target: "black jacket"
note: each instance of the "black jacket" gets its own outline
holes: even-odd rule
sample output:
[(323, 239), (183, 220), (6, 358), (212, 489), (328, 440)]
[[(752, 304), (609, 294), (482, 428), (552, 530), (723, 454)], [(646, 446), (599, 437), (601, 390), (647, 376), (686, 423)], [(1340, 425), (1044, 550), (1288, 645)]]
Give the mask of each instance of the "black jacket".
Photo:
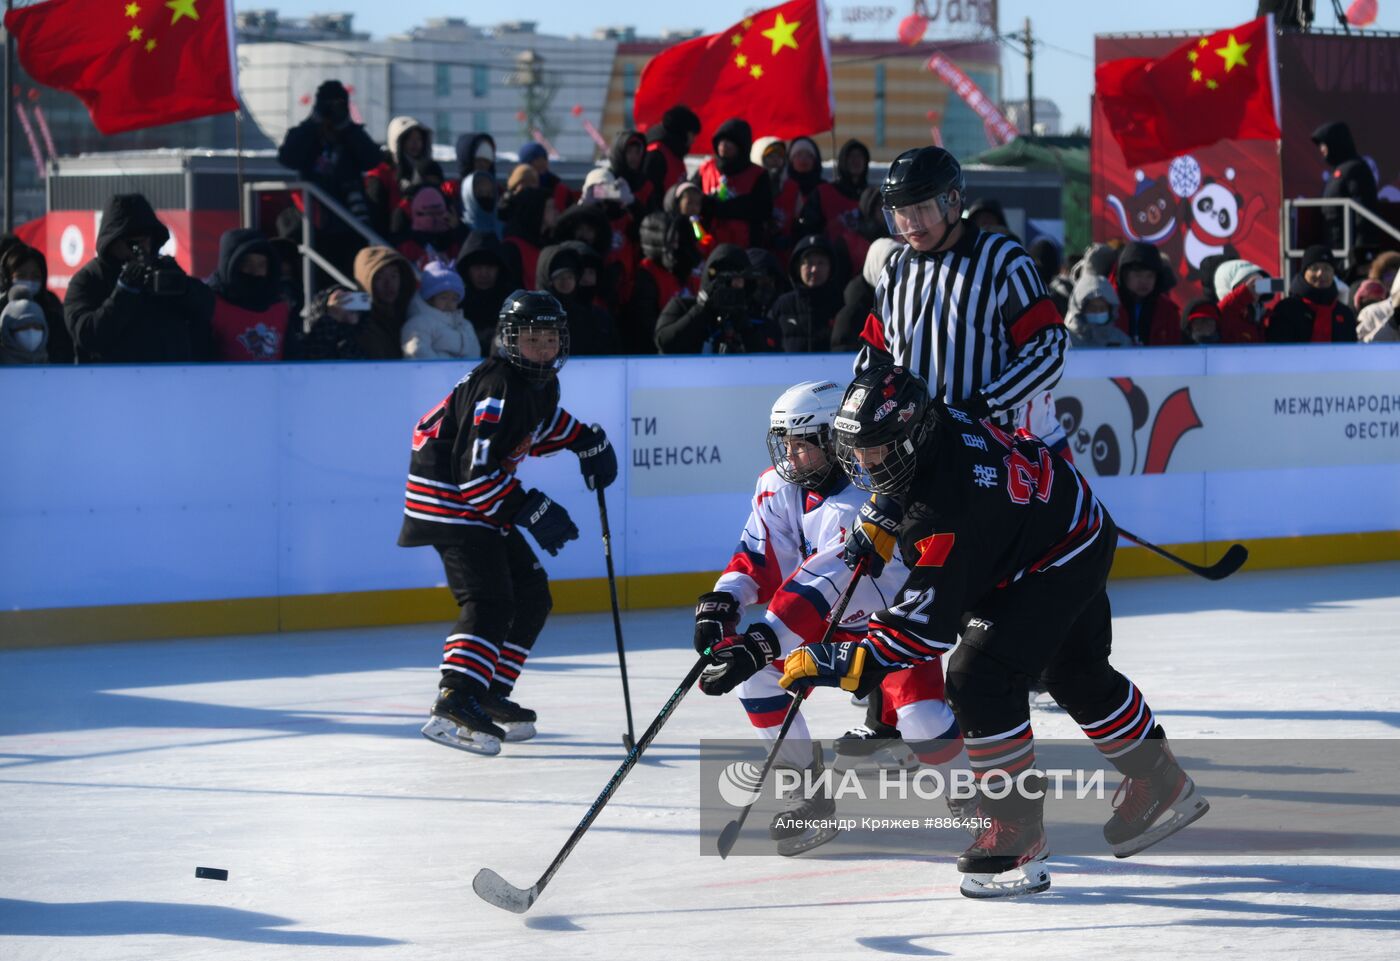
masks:
[(719, 244), (707, 259), (701, 296), (694, 300), (676, 296), (666, 304), (657, 320), (656, 345), (661, 354), (748, 353), (778, 350), (779, 341), (775, 325), (744, 296), (726, 303), (725, 294), (715, 295), (722, 285), (716, 278), (737, 273), (750, 273), (749, 259), (743, 249), (733, 244)]
[(314, 113), (288, 132), (278, 150), (278, 162), (296, 171), (299, 177), (320, 186), (362, 219), (368, 220), (369, 213), (361, 175), (379, 165), (381, 157), (380, 148), (364, 129), (363, 125), (347, 122), (339, 128), (330, 127)]
[[(794, 289), (779, 296), (771, 308), (769, 316), (777, 326), (782, 350), (786, 352), (825, 352), (832, 349), (832, 330), (834, 321), (843, 304), (842, 290), (837, 275), (837, 261), (831, 246), (822, 234), (804, 237), (794, 248), (788, 269)], [(832, 265), (827, 281), (821, 287), (811, 288), (802, 285), (800, 278), (800, 262), (808, 250), (824, 251)]]
[[(96, 243), (97, 256), (79, 269), (70, 282), (64, 302), (65, 321), (79, 362), (125, 363), (186, 362), (209, 360), (214, 354), (211, 326), (214, 296), (202, 282), (186, 276), (182, 294), (157, 296), (148, 285), (133, 293), (117, 286), (123, 265), (112, 256), (118, 242), (143, 233), (151, 238), (152, 251), (161, 247), (170, 235), (141, 194), (118, 194), (110, 199)], [(162, 258), (165, 267), (174, 267), (174, 260)]]
[[(463, 313), (475, 329), (484, 353), (489, 355), (501, 307), (507, 297), (521, 286), (519, 279), (509, 273), (502, 243), (492, 232), (472, 232), (464, 243), (457, 259), (456, 268), (463, 280), (466, 290), (462, 303)], [(480, 290), (474, 287), (470, 278), (469, 269), (474, 264), (493, 264), (498, 268), (495, 284), (488, 289)]]
[[(1377, 202), (1377, 183), (1370, 167), (1358, 152), (1348, 125), (1340, 121), (1323, 124), (1313, 132), (1311, 139), (1317, 144), (1327, 144), (1328, 152), (1326, 162), (1331, 169), (1331, 175), (1323, 189), (1323, 197), (1329, 199), (1352, 199), (1371, 210), (1375, 209)], [(1335, 249), (1341, 249), (1344, 239), (1343, 214), (1340, 210), (1323, 209), (1331, 246)], [(1365, 221), (1355, 218), (1353, 245), (1364, 240), (1370, 234), (1370, 227)]]
[(874, 288), (866, 282), (863, 275), (857, 275), (847, 283), (843, 292), (843, 305), (838, 311), (832, 325), (830, 349), (837, 352), (858, 351), (863, 344), (860, 337), (874, 305)]
[(1323, 323), (1323, 342), (1352, 343), (1357, 341), (1355, 313), (1345, 304), (1340, 302), (1335, 284), (1329, 289), (1318, 289), (1308, 284), (1303, 276), (1294, 277), (1288, 295), (1273, 307), (1268, 317), (1265, 340), (1270, 343), (1305, 343), (1314, 342), (1315, 323), (1320, 319)]
[(570, 249), (576, 241), (569, 244), (548, 246), (541, 251), (537, 264), (535, 288), (548, 292), (561, 302), (568, 316), (569, 348), (571, 356), (589, 356), (619, 354), (616, 333), (611, 315), (591, 302), (591, 294), (585, 294), (579, 286), (570, 294), (560, 294), (550, 282), (551, 272), (561, 269), (571, 269), (578, 277), (582, 272), (584, 260), (577, 249)]

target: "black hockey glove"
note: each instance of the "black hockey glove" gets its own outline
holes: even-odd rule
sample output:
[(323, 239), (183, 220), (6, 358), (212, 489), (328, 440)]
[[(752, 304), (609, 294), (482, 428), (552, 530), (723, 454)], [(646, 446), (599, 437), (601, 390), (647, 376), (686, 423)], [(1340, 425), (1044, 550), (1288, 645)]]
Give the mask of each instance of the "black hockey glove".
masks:
[(514, 519), (515, 524), (530, 530), (538, 544), (552, 556), (556, 555), (564, 544), (579, 537), (579, 532), (565, 509), (538, 490), (530, 492), (524, 504)]
[(848, 567), (854, 570), (862, 559), (867, 560), (866, 573), (873, 578), (878, 578), (893, 555), (898, 530), (903, 517), (903, 507), (893, 498), (886, 495), (876, 494), (861, 507), (846, 541), (843, 553), (843, 559)]
[(595, 424), (590, 428), (585, 428), (579, 437), (577, 452), (579, 459), (579, 465), (586, 485), (589, 490), (598, 490), (607, 488), (616, 480), (618, 469), (616, 453), (601, 427)]
[(695, 611), (694, 647), (697, 653), (704, 654), (706, 650), (720, 643), (727, 636), (737, 632), (741, 608), (739, 601), (731, 593), (718, 591), (702, 594), (698, 599)]
[(770, 627), (762, 623), (756, 623), (749, 626), (744, 633), (723, 638), (711, 651), (712, 664), (703, 670), (698, 684), (705, 694), (715, 696), (726, 694), (770, 664), (779, 656), (780, 648), (777, 636)]

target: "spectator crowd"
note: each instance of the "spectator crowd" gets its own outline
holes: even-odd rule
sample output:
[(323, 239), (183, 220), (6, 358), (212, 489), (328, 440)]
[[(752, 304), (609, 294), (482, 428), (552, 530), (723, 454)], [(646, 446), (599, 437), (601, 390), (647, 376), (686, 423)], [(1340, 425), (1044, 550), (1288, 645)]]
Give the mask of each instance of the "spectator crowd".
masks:
[[(465, 134), (456, 141), (457, 169), (451, 177), (432, 157), (433, 131), (410, 116), (392, 119), (382, 148), (350, 116), (345, 87), (329, 80), (318, 89), (311, 114), (286, 134), (278, 158), (388, 243), (368, 246), (359, 232), (321, 210), (287, 208), (273, 233), (234, 229), (221, 237), (217, 269), (201, 281), (160, 252), (170, 233), (141, 194), (112, 196), (102, 220), (94, 257), (73, 276), (62, 302), (48, 290), (45, 254), (9, 236), (0, 245), (0, 363), (53, 363), (476, 358), (491, 352), (500, 305), (518, 287), (549, 291), (567, 310), (572, 354), (583, 355), (854, 351), (883, 268), (901, 242), (888, 236), (878, 184), (869, 182), (870, 150), (856, 139), (841, 145), (828, 181), (819, 145), (811, 138), (757, 137), (744, 119), (733, 118), (715, 129), (705, 161), (689, 176), (685, 160), (702, 125), (692, 110), (676, 105), (648, 132), (619, 132), (605, 161), (574, 186), (553, 173), (546, 149), (528, 142), (506, 170), (489, 134)], [(1308, 248), (1287, 291), (1258, 264), (1215, 256), (1200, 264), (1201, 295), (1183, 303), (1174, 294), (1178, 274), (1150, 242), (1098, 244), (1072, 257), (1044, 236), (1027, 247), (1077, 347), (1400, 341), (1400, 253), (1386, 252), (1344, 278), (1327, 245)], [(298, 240), (303, 216), (316, 218), (316, 249), (354, 285), (327, 284), (305, 303)], [(1000, 205), (986, 197), (968, 207), (967, 218), (979, 230), (1011, 233)], [(1331, 125), (1326, 142), (1339, 158), (1351, 142), (1344, 125)]]

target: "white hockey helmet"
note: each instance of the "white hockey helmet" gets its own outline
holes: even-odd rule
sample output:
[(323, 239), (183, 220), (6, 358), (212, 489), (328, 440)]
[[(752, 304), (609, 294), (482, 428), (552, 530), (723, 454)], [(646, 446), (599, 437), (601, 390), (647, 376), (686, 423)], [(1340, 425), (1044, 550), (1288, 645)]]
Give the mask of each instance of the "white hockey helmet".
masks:
[(807, 381), (791, 387), (782, 394), (772, 407), (767, 442), (771, 460), (779, 475), (790, 482), (811, 490), (819, 489), (826, 483), (836, 465), (831, 446), (833, 421), (837, 414), (843, 394), (842, 386), (830, 381)]

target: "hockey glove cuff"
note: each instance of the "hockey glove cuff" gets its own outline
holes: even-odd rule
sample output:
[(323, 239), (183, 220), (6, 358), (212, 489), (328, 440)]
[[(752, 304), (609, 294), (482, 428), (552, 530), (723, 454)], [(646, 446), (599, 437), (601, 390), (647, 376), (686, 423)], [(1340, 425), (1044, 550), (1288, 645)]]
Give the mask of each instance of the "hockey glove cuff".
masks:
[(618, 473), (618, 465), (615, 451), (601, 427), (595, 424), (581, 433), (576, 451), (578, 455), (580, 469), (586, 485), (589, 490), (605, 489), (615, 481)]
[(813, 686), (831, 686), (858, 693), (866, 693), (874, 687), (875, 683), (862, 683), (867, 653), (865, 648), (858, 640), (849, 642), (824, 643), (799, 647), (785, 657), (783, 677), (778, 681), (783, 689), (798, 690)]
[(694, 645), (697, 653), (701, 654), (723, 640), (725, 636), (736, 634), (742, 607), (738, 599), (728, 592), (717, 591), (702, 594), (696, 603)]
[(705, 668), (700, 677), (699, 686), (705, 694), (715, 696), (726, 694), (770, 664), (780, 655), (780, 644), (774, 631), (767, 624), (755, 623), (747, 628), (744, 634), (727, 636), (711, 648), (712, 664)]
[(514, 519), (514, 523), (529, 530), (541, 548), (554, 557), (564, 544), (579, 537), (579, 532), (565, 509), (537, 489), (529, 493), (526, 500)]
[(867, 560), (866, 573), (873, 578), (878, 578), (892, 557), (896, 544), (897, 533), (903, 517), (903, 509), (895, 498), (878, 494), (861, 506), (844, 547), (843, 560), (850, 569), (854, 570), (862, 559)]

